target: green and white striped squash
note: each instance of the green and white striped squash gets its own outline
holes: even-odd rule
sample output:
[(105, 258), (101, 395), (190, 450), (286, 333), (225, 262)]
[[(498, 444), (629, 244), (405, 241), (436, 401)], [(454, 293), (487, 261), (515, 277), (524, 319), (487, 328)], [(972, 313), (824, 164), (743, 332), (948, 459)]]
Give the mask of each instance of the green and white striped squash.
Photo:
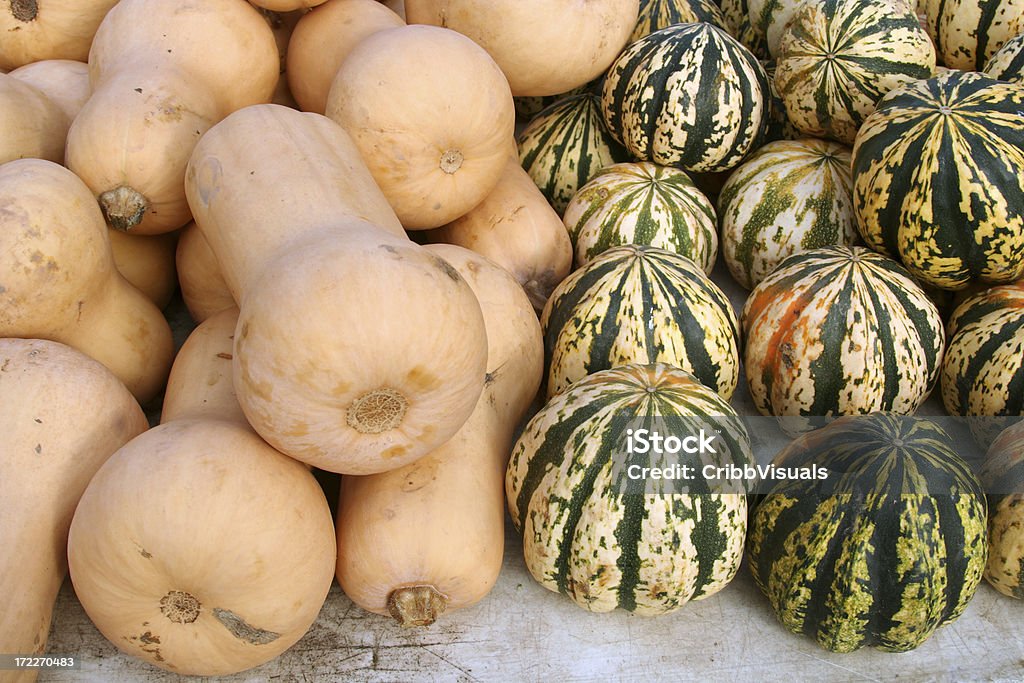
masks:
[(776, 62), (772, 61), (762, 62), (766, 72), (769, 88), (769, 112), (764, 143), (780, 140), (795, 140), (805, 137), (789, 120), (785, 104), (775, 83)]
[(717, 220), (714, 206), (683, 170), (645, 162), (627, 162), (605, 167), (578, 191), (566, 208), (563, 219), (574, 245), (575, 267), (579, 268), (610, 248), (626, 244), (643, 244), (673, 251), (689, 258), (710, 275), (716, 261), (718, 250)]
[[(988, 288), (963, 301), (954, 311), (947, 325), (948, 344), (941, 372), (941, 389), (944, 406), (951, 415), (981, 417), (1024, 416), (1024, 280), (1018, 283)], [(996, 435), (983, 428), (975, 433), (986, 445)]]
[(556, 211), (561, 215), (572, 196), (599, 170), (608, 165), (629, 160), (629, 155), (611, 135), (604, 124), (599, 97), (588, 92), (564, 97), (538, 113), (519, 134), (517, 144), (521, 164)]
[(989, 513), (988, 559), (984, 575), (987, 581), (1002, 594), (1019, 599), (1024, 599), (1024, 422), (1017, 422), (1003, 431), (988, 449), (981, 475), (988, 493)]
[(893, 260), (862, 247), (834, 246), (802, 251), (787, 258), (752, 290), (740, 315), (745, 342), (744, 367), (753, 402), (760, 413), (780, 417), (781, 426), (788, 434), (798, 433), (823, 422), (822, 418), (884, 411), (911, 415), (923, 403), (937, 382), (944, 346), (943, 324), (936, 306), (905, 270)]
[(992, 55), (986, 63), (983, 70), (985, 74), (1002, 81), (1021, 83), (1024, 82), (1024, 33), (1009, 40)]
[(748, 16), (752, 29), (764, 42), (768, 57), (774, 59), (778, 57), (783, 30), (792, 19), (803, 0), (748, 0)]
[(548, 402), (527, 424), (513, 449), (506, 473), (507, 505), (515, 529), (522, 534), (526, 567), (537, 581), (550, 590), (567, 595), (587, 611), (604, 612), (618, 608), (644, 615), (664, 614), (721, 590), (734, 576), (741, 562), (747, 521), (747, 500), (742, 488), (716, 487), (697, 476), (685, 492), (669, 479), (630, 480), (629, 464), (649, 465), (650, 456), (629, 455), (624, 448), (628, 429), (652, 424), (689, 425), (706, 420), (722, 431), (713, 454), (671, 456), (671, 460), (701, 472), (704, 464), (743, 466), (750, 462), (750, 440), (743, 425), (727, 402), (687, 373), (667, 364), (621, 366), (591, 375)]
[(846, 653), (870, 645), (886, 651), (907, 651), (920, 645), (942, 625), (950, 623), (962, 613), (980, 582), (986, 559), (986, 500), (979, 479), (958, 454), (948, 434), (934, 421), (880, 414), (841, 418), (794, 441), (772, 461), (780, 468), (823, 467), (828, 474), (826, 481), (792, 480), (774, 482), (751, 516), (747, 560), (756, 583), (769, 600), (780, 622), (791, 631), (812, 636), (824, 649)]
[(968, 71), (981, 71), (986, 62), (1007, 40), (1024, 32), (1024, 0), (924, 0), (918, 4), (935, 44), (939, 61), (948, 67)]
[(748, 0), (721, 0), (721, 6), (726, 28), (730, 34), (746, 47), (759, 59), (767, 59), (769, 55), (764, 35), (756, 30), (751, 23), (748, 10)]
[(540, 316), (544, 335), (547, 398), (563, 392), (574, 382), (598, 371), (625, 364), (664, 362), (685, 370), (728, 400), (735, 390), (739, 376), (739, 325), (731, 304), (720, 288), (691, 259), (663, 249), (639, 245), (622, 245), (608, 250), (571, 274), (556, 287)]
[(719, 196), (718, 205), (723, 257), (732, 276), (743, 287), (750, 289), (759, 283), (785, 258), (800, 251), (831, 245), (851, 245), (858, 238), (852, 202), (851, 152), (848, 148), (835, 142), (807, 138), (799, 140), (770, 142), (764, 146), (732, 173)]
[(722, 29), (705, 22), (674, 25), (657, 31), (628, 46), (619, 56), (606, 74), (602, 89), (602, 114), (610, 132), (638, 160), (677, 166), (688, 171), (724, 171), (734, 167), (762, 140), (767, 119), (768, 91), (765, 70), (749, 50)]
[(711, 0), (641, 0), (637, 23), (627, 44), (634, 42), (658, 30), (677, 24), (685, 23), (708, 22), (723, 29), (727, 28), (721, 8)]
[(974, 280), (998, 285), (1024, 278), (1024, 116), (1024, 88), (976, 73), (958, 71), (905, 85), (888, 94), (864, 123), (853, 148), (854, 203), (860, 235), (871, 248), (899, 259), (919, 279), (940, 289), (961, 290)]
[(830, 138), (852, 146), (859, 128), (881, 98), (894, 88), (908, 82), (932, 77), (936, 62), (934, 46), (913, 11), (896, 0), (822, 0), (801, 4), (782, 34), (777, 60), (775, 82), (792, 124), (807, 135)]
[(555, 95), (541, 96), (518, 96), (513, 98), (514, 105), (517, 117), (524, 120), (528, 123), (543, 110), (561, 100), (571, 96), (587, 93), (599, 94), (600, 78), (566, 92)]

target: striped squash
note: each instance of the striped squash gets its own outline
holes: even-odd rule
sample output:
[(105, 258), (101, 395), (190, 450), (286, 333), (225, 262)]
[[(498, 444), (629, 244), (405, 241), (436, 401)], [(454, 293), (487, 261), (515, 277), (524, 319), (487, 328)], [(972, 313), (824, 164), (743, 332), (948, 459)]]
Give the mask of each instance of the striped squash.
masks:
[(747, 290), (756, 285), (786, 257), (799, 251), (837, 244), (851, 245), (857, 236), (852, 200), (851, 154), (848, 148), (837, 143), (807, 138), (799, 140), (771, 142), (764, 146), (732, 173), (719, 196), (718, 204), (723, 256), (733, 278)]
[(601, 168), (614, 163), (628, 161), (629, 155), (609, 133), (602, 119), (599, 96), (583, 93), (563, 98), (538, 113), (519, 134), (517, 141), (521, 163), (556, 211), (561, 215), (572, 196)]
[(1009, 40), (991, 56), (984, 66), (983, 72), (997, 80), (1020, 83), (1024, 82), (1024, 33)]
[[(742, 488), (714, 487), (698, 477), (685, 491), (672, 479), (630, 479), (630, 465), (666, 467), (676, 463), (702, 470), (705, 463), (743, 465), (750, 462), (750, 437), (727, 402), (682, 370), (663, 364), (623, 366), (594, 374), (548, 402), (527, 425), (515, 444), (506, 473), (507, 504), (515, 529), (522, 534), (526, 565), (532, 576), (547, 589), (567, 595), (586, 610), (602, 612), (619, 608), (645, 615), (663, 614), (719, 591), (733, 578), (740, 564), (746, 531), (747, 503)], [(722, 430), (715, 444), (716, 454), (677, 455), (658, 460), (624, 450), (628, 429), (654, 424), (688, 427), (706, 421)]]
[(943, 325), (935, 305), (897, 262), (862, 247), (833, 246), (803, 251), (787, 258), (753, 289), (742, 310), (745, 372), (755, 406), (762, 414), (784, 417), (782, 428), (794, 434), (822, 421), (808, 418), (863, 414), (878, 411), (911, 414), (923, 403), (937, 381), (944, 347)]
[(660, 248), (636, 245), (613, 247), (568, 276), (553, 292), (542, 313), (547, 374), (546, 392), (549, 399), (589, 374), (628, 363), (664, 362), (691, 372), (697, 379), (728, 400), (734, 392), (739, 376), (739, 345), (738, 322), (726, 294), (690, 259)]
[(1024, 32), (1024, 0), (922, 0), (919, 4), (930, 33), (936, 45), (939, 61), (948, 67), (969, 71), (978, 71), (983, 69), (986, 62), (1007, 40)]
[(769, 58), (778, 58), (783, 30), (795, 14), (802, 0), (748, 0), (748, 15), (752, 29), (764, 42)]
[(637, 22), (628, 43), (634, 42), (658, 30), (677, 24), (685, 23), (708, 22), (723, 29), (727, 28), (721, 8), (711, 0), (640, 0), (640, 7)]
[(959, 456), (950, 437), (935, 421), (875, 414), (842, 418), (793, 442), (773, 460), (781, 468), (822, 466), (829, 474), (827, 481), (793, 480), (775, 482), (755, 509), (750, 524), (748, 557), (752, 575), (786, 629), (813, 637), (824, 649), (842, 653), (870, 645), (888, 651), (907, 651), (920, 645), (940, 626), (955, 620), (964, 610), (980, 582), (986, 558), (986, 502), (980, 480)]
[(899, 258), (916, 277), (940, 289), (962, 289), (975, 279), (995, 285), (1024, 278), (1024, 116), (1024, 88), (970, 72), (950, 72), (945, 75), (908, 84), (888, 94), (864, 123), (853, 150), (854, 203), (860, 234), (871, 248)]
[(544, 109), (567, 97), (587, 93), (596, 94), (599, 90), (600, 78), (566, 92), (555, 95), (541, 96), (518, 96), (513, 98), (515, 111), (518, 118), (524, 119), (527, 123)]
[(762, 139), (767, 117), (768, 86), (764, 69), (750, 51), (723, 30), (705, 22), (674, 25), (655, 32), (626, 47), (606, 74), (602, 89), (602, 113), (609, 130), (637, 160), (677, 166), (689, 171), (723, 171), (735, 167)]
[(767, 59), (769, 55), (764, 35), (753, 27), (750, 18), (748, 8), (748, 0), (721, 0), (720, 4), (725, 22), (726, 30), (759, 59)]
[(717, 258), (718, 246), (717, 220), (714, 206), (684, 171), (647, 162), (627, 162), (606, 167), (600, 171), (574, 195), (565, 211), (563, 219), (574, 245), (576, 269), (611, 247), (627, 244), (643, 244), (670, 250), (690, 258), (709, 275)]
[(1024, 422), (1018, 422), (1003, 431), (988, 450), (981, 475), (989, 496), (988, 559), (984, 575), (987, 581), (997, 590), (1007, 596), (1024, 600)]
[(784, 102), (775, 83), (776, 61), (762, 62), (766, 72), (769, 88), (769, 110), (765, 138), (765, 143), (780, 140), (793, 140), (805, 137), (792, 123), (789, 119)]
[[(963, 301), (954, 311), (947, 325), (948, 345), (941, 372), (941, 394), (946, 409), (951, 415), (968, 416), (1024, 416), (1024, 281), (1013, 284), (988, 288)], [(996, 435), (980, 421), (975, 425), (975, 433), (985, 445)]]
[(808, 135), (831, 138), (852, 146), (859, 127), (885, 94), (904, 83), (932, 76), (936, 62), (934, 46), (913, 11), (896, 0), (823, 0), (801, 4), (782, 34), (777, 60), (775, 81), (792, 125)]

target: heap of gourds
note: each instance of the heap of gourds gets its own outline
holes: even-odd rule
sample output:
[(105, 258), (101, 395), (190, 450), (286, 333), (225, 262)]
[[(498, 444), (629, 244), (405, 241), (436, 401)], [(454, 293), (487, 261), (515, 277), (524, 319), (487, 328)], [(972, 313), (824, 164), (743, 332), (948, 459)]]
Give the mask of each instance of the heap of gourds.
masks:
[[(828, 649), (911, 649), (963, 611), (983, 573), (1001, 590), (1021, 598), (1021, 495), (993, 496), (989, 534), (984, 487), (937, 425), (905, 422), (939, 382), (951, 415), (1024, 415), (1024, 96), (1022, 85), (1024, 10), (1013, 0), (968, 0), (910, 7), (902, 0), (749, 1), (660, 0), (542, 1), (211, 0), (193, 4), (167, 0), (13, 0), (0, 11), (0, 190), (0, 424), (7, 436), (0, 461), (0, 540), (10, 551), (0, 562), (0, 653), (44, 653), (56, 594), (66, 572), (95, 626), (124, 652), (181, 674), (232, 674), (268, 661), (298, 641), (313, 623), (335, 578), (356, 605), (415, 627), (484, 598), (501, 569), (506, 509), (523, 536), (527, 567), (538, 581), (589, 609), (664, 613), (724, 588), (747, 551), (755, 578), (788, 628), (813, 635)], [(627, 428), (714, 422), (721, 449), (692, 457), (690, 465), (753, 466), (750, 437), (730, 402), (744, 371), (756, 407), (798, 436), (776, 463), (839, 468), (850, 491), (771, 489), (747, 519), (754, 484), (683, 491), (628, 480), (622, 444)], [(1024, 431), (1012, 426), (992, 443), (985, 481), (1024, 481)], [(162, 312), (177, 289), (197, 326), (178, 349)], [(734, 280), (752, 291), (739, 317), (712, 274), (719, 252)], [(334, 517), (313, 468), (343, 475)], [(946, 326), (937, 306), (970, 287)], [(812, 418), (860, 415), (808, 432)], [(859, 505), (836, 503), (851, 491), (867, 492)]]

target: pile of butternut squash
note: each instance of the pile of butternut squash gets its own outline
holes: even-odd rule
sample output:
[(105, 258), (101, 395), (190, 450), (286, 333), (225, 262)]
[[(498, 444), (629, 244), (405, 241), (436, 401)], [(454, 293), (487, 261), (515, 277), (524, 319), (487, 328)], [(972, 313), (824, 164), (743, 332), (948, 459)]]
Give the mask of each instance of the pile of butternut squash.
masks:
[[(355, 604), (413, 627), (483, 599), (499, 575), (504, 535), (503, 473), (515, 433), (538, 393), (544, 352), (537, 312), (570, 268), (572, 248), (561, 220), (517, 162), (513, 95), (552, 95), (583, 84), (605, 69), (625, 43), (637, 18), (638, 0), (602, 0), (577, 13), (565, 2), (510, 2), (331, 0), (13, 0), (0, 6), (0, 357), (0, 543), (7, 551), (0, 556), (0, 653), (44, 654), (55, 596), (66, 575), (97, 629), (124, 652), (180, 674), (223, 675), (261, 665), (294, 644), (313, 623), (335, 578)], [(197, 326), (176, 344), (163, 311), (176, 292)], [(342, 475), (338, 505), (333, 513), (314, 468)]]

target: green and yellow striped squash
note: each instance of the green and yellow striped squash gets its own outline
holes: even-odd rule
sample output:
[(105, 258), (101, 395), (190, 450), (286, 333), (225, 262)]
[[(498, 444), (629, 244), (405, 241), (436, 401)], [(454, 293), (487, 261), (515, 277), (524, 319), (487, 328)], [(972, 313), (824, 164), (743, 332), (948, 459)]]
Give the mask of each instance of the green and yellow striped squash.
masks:
[(514, 106), (517, 117), (524, 120), (528, 123), (539, 113), (560, 100), (572, 96), (586, 93), (599, 94), (600, 78), (588, 83), (566, 92), (555, 95), (541, 96), (518, 96), (513, 98)]
[(555, 210), (561, 215), (572, 196), (599, 170), (608, 165), (629, 160), (629, 155), (611, 135), (603, 122), (599, 97), (593, 94), (583, 93), (564, 97), (538, 113), (519, 134), (517, 142), (521, 163)]
[(940, 289), (959, 290), (976, 280), (992, 284), (1010, 283), (1024, 277), (1024, 116), (1024, 88), (972, 72), (955, 72), (905, 85), (888, 94), (863, 124), (853, 149), (854, 202), (860, 235), (871, 248), (899, 259), (919, 279)]
[(780, 140), (795, 140), (805, 137), (789, 120), (785, 104), (775, 83), (776, 61), (761, 62), (765, 69), (769, 86), (769, 111), (765, 137), (765, 143)]
[(830, 138), (852, 146), (859, 128), (881, 98), (891, 90), (905, 83), (931, 77), (936, 63), (934, 46), (914, 13), (896, 0), (822, 0), (801, 4), (782, 34), (777, 60), (775, 82), (792, 124), (807, 135)]
[(1021, 83), (1024, 82), (1024, 33), (1009, 40), (992, 55), (986, 63), (983, 70), (985, 74), (1002, 81)]
[(708, 22), (723, 29), (727, 28), (721, 8), (711, 0), (641, 0), (637, 23), (627, 44), (634, 42), (658, 30), (677, 24), (685, 23)]
[(546, 394), (549, 399), (585, 376), (613, 367), (633, 363), (664, 362), (691, 372), (697, 379), (728, 400), (737, 386), (739, 374), (739, 326), (730, 302), (720, 288), (690, 259), (664, 249), (639, 245), (613, 247), (568, 276), (555, 289), (541, 314), (547, 371)]
[(547, 589), (565, 594), (586, 610), (604, 612), (619, 608), (645, 615), (663, 614), (719, 591), (733, 578), (741, 562), (747, 519), (745, 488), (717, 487), (698, 477), (685, 491), (670, 479), (630, 479), (630, 464), (650, 465), (651, 455), (629, 454), (624, 447), (629, 429), (660, 425), (692, 426), (706, 420), (720, 429), (714, 454), (667, 456), (655, 466), (688, 465), (701, 472), (704, 464), (743, 466), (750, 462), (750, 441), (745, 428), (727, 402), (683, 370), (663, 364), (621, 366), (591, 375), (547, 403), (528, 423), (514, 446), (506, 473), (507, 504), (515, 529), (522, 534), (526, 565), (532, 576)]
[(563, 219), (574, 246), (576, 268), (581, 267), (598, 255), (613, 247), (626, 244), (643, 244), (670, 250), (689, 258), (710, 275), (718, 254), (718, 235), (715, 208), (684, 171), (647, 162), (627, 162), (605, 167), (578, 191), (566, 208)]
[(764, 41), (768, 58), (778, 58), (781, 39), (783, 30), (795, 14), (802, 0), (748, 0), (748, 16), (752, 30)]
[(889, 651), (907, 651), (920, 645), (940, 626), (952, 622), (962, 613), (980, 582), (986, 559), (986, 500), (979, 479), (958, 454), (948, 434), (934, 421), (878, 413), (868, 416), (844, 417), (795, 440), (772, 461), (779, 467), (824, 467), (828, 479), (774, 481), (751, 515), (747, 553), (752, 575), (783, 625), (792, 632), (810, 635), (826, 650), (846, 653), (868, 645)]
[(1007, 40), (1024, 32), (1024, 0), (923, 0), (918, 4), (929, 32), (935, 43), (939, 61), (948, 67), (969, 71), (981, 71), (987, 61)]
[(601, 93), (602, 113), (611, 134), (625, 146), (634, 159), (679, 167), (689, 171), (724, 171), (734, 167), (762, 140), (767, 119), (768, 89), (765, 70), (749, 50), (722, 29), (705, 22), (674, 25), (657, 31), (628, 46), (619, 56), (606, 74)]
[(752, 290), (741, 313), (745, 372), (753, 402), (761, 414), (785, 417), (780, 426), (789, 433), (800, 433), (826, 417), (863, 414), (880, 411), (911, 415), (925, 400), (937, 381), (944, 347), (943, 324), (936, 306), (905, 270), (893, 260), (862, 247), (834, 246), (802, 251), (787, 258)]
[(746, 47), (759, 59), (767, 59), (769, 55), (764, 35), (756, 30), (751, 23), (748, 10), (748, 0), (721, 0), (721, 6), (726, 28), (730, 34)]
[(1024, 281), (988, 288), (963, 301), (954, 311), (947, 325), (948, 344), (941, 372), (941, 389), (944, 406), (950, 414), (961, 416), (1024, 416)]
[(762, 280), (785, 258), (800, 251), (831, 245), (851, 245), (858, 237), (852, 202), (851, 152), (848, 148), (835, 142), (807, 138), (793, 141), (777, 141), (766, 144), (732, 173), (719, 196), (718, 205), (723, 257), (733, 278), (749, 290)]
[(1024, 422), (1018, 422), (1004, 430), (992, 444), (987, 453), (981, 475), (989, 494), (988, 559), (984, 575), (987, 581), (1000, 592), (1010, 597), (1024, 600)]

